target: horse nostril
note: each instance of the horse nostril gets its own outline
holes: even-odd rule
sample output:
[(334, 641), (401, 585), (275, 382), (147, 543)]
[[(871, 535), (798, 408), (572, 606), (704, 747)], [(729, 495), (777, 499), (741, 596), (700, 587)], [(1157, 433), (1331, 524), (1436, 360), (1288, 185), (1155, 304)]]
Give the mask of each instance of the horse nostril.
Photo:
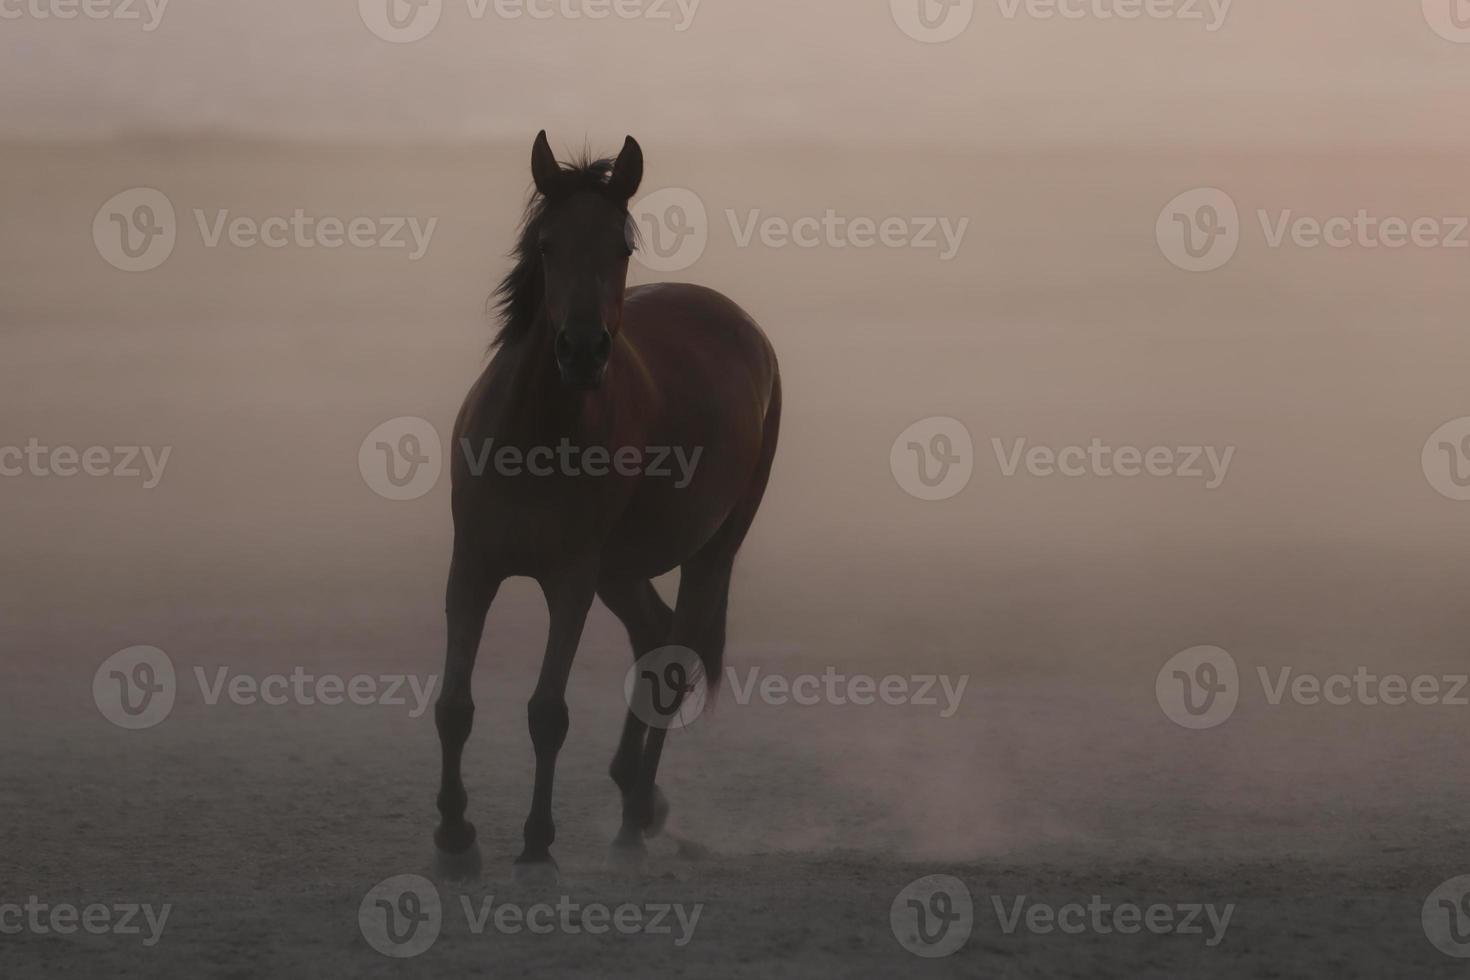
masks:
[(609, 331), (603, 328), (595, 344), (593, 353), (595, 362), (599, 364), (605, 363), (610, 355), (612, 343)]
[(557, 334), (554, 346), (556, 359), (562, 364), (568, 364), (575, 358), (575, 347), (565, 332)]

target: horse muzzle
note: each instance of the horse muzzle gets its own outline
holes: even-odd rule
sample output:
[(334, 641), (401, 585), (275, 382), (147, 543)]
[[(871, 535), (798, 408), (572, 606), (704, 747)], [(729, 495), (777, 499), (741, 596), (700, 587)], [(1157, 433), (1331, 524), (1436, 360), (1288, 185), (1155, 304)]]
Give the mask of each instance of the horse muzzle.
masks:
[(566, 328), (558, 332), (555, 343), (555, 357), (563, 383), (578, 390), (587, 391), (594, 390), (601, 386), (605, 375), (612, 348), (612, 339), (609, 331), (600, 326), (590, 330), (578, 330)]

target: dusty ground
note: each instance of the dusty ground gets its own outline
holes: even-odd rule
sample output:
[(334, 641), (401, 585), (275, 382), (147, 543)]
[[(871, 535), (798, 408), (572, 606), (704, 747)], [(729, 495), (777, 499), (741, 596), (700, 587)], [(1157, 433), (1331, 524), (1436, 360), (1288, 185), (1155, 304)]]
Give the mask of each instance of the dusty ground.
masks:
[[(918, 705), (742, 705), (731, 698), (672, 743), (662, 778), (674, 806), (670, 829), (711, 849), (696, 863), (659, 840), (646, 875), (628, 878), (602, 866), (618, 805), (605, 771), (619, 725), (625, 642), (605, 610), (593, 613), (570, 693), (573, 721), (556, 788), (563, 892), (579, 902), (703, 904), (691, 942), (655, 936), (474, 935), (452, 914), (432, 949), (407, 961), (379, 956), (359, 930), (358, 904), (381, 879), (429, 871), (437, 756), (432, 720), (392, 706), (208, 706), (191, 671), (437, 674), (448, 488), (404, 504), (375, 497), (355, 468), (358, 443), (379, 421), (410, 413), (447, 425), (488, 336), (480, 314), (524, 186), (519, 151), (421, 153), (164, 146), (4, 150), (6, 234), (0, 346), (0, 443), (171, 444), (175, 455), (159, 488), (77, 479), (6, 479), (1, 584), (6, 675), (0, 694), (0, 901), (172, 903), (156, 947), (122, 936), (0, 936), (0, 975), (166, 977), (485, 975), (893, 976), (1447, 976), (1463, 970), (1425, 938), (1419, 911), (1433, 888), (1470, 868), (1464, 847), (1466, 706), (1270, 706), (1254, 671), (1448, 673), (1464, 669), (1465, 512), (1427, 487), (1419, 447), (1442, 420), (1465, 414), (1464, 267), (1453, 255), (1272, 253), (1254, 239), (1225, 271), (1197, 279), (1168, 267), (1151, 241), (1158, 207), (1184, 187), (1221, 183), (1247, 206), (1466, 213), (1461, 160), (1362, 156), (1327, 182), (1313, 158), (1053, 154), (956, 160), (800, 157), (767, 163), (668, 153), (651, 180), (699, 187), (711, 206), (975, 215), (962, 257), (736, 250), (724, 235), (685, 277), (726, 288), (768, 325), (787, 374), (788, 423), (775, 483), (737, 574), (730, 661), (737, 670), (969, 676), (956, 713)], [(159, 271), (128, 277), (101, 264), (87, 234), (97, 205), (120, 188), (165, 186), (181, 207), (434, 214), (443, 220), (429, 257), (209, 251), (188, 243)], [(524, 711), (546, 620), (535, 591), (517, 582), (496, 603), (477, 679), (479, 713), (465, 768), (486, 874), (467, 894), (526, 904), (559, 896), (510, 881), (532, 774)], [(1178, 483), (1002, 479), (988, 460), (990, 436), (1039, 441), (1216, 442), (1239, 448), (1228, 482), (1214, 493)], [(991, 904), (1027, 901), (1234, 904), (1225, 937), (1003, 932)], [(955, 500), (926, 505), (901, 493), (886, 466), (892, 438), (913, 420), (938, 413), (964, 419), (977, 441), (975, 481)], [(146, 732), (114, 728), (92, 704), (92, 676), (106, 656), (138, 643), (166, 650), (186, 680), (170, 718)], [(1228, 648), (1249, 681), (1230, 721), (1198, 733), (1171, 724), (1155, 701), (1155, 675), (1172, 654), (1202, 643)], [(953, 957), (922, 961), (901, 948), (889, 924), (889, 906), (910, 881), (932, 873), (959, 877), (975, 898), (974, 934)], [(915, 172), (905, 189), (870, 174)]]
[[(1051, 682), (993, 683), (977, 672), (960, 715), (904, 717), (912, 708), (782, 708), (731, 703), (674, 742), (663, 780), (674, 803), (671, 831), (710, 846), (713, 855), (693, 863), (659, 840), (643, 877), (609, 872), (602, 863), (618, 807), (604, 768), (617, 728), (623, 650), (605, 616), (585, 651), (573, 692), (574, 725), (557, 785), (562, 890), (519, 887), (508, 874), (530, 788), (522, 703), (532, 681), (527, 665), (487, 662), (467, 774), (487, 865), (480, 884), (441, 893), (529, 905), (565, 894), (578, 903), (676, 902), (703, 907), (691, 941), (680, 949), (667, 936), (474, 935), (453, 915), (432, 949), (411, 960), (386, 959), (366, 946), (357, 922), (365, 891), (390, 875), (428, 873), (436, 770), (432, 722), (391, 707), (284, 708), (208, 706), (187, 686), (169, 719), (151, 731), (120, 733), (90, 705), (86, 661), (21, 676), (7, 690), (4, 855), (6, 896), (47, 895), (52, 902), (170, 902), (174, 909), (156, 948), (118, 937), (9, 936), (1, 948), (6, 976), (169, 976), (517, 974), (527, 972), (744, 976), (1315, 976), (1450, 975), (1459, 965), (1429, 946), (1418, 913), (1429, 890), (1460, 870), (1464, 789), (1451, 775), (1463, 725), (1454, 709), (1425, 721), (1359, 711), (1349, 718), (1241, 713), (1218, 731), (1182, 734), (1158, 714), (1143, 670), (1136, 691)], [(323, 633), (254, 617), (172, 624), (165, 642), (179, 666), (250, 661), (262, 672), (287, 668), (292, 650), (333, 649), (342, 672), (391, 672), (419, 630), (344, 605), (341, 625)], [(1210, 948), (1202, 936), (1006, 935), (989, 904), (1023, 897), (1057, 905), (1088, 900), (1234, 904), (1224, 941)], [(949, 959), (921, 962), (899, 947), (888, 925), (889, 903), (910, 880), (940, 872), (964, 880), (978, 905), (970, 943)], [(738, 656), (738, 663), (794, 672), (821, 668), (815, 661)], [(59, 641), (72, 627), (30, 636)]]

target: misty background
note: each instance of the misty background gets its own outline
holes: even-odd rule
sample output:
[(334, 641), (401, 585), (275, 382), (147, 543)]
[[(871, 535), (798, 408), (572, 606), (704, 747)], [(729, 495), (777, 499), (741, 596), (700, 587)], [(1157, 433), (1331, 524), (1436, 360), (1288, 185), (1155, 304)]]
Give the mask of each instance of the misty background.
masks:
[(640, 18), (533, 17), (531, 11), (583, 10), (583, 4), (503, 3), (515, 19), (495, 15), (500, 3), (444, 0), (438, 25), (421, 41), (390, 45), (369, 31), (354, 2), (170, 0), (158, 18), (139, 0), (135, 20), (7, 18), (0, 36), (0, 82), (11, 95), (0, 108), (0, 132), (15, 137), (88, 138), (142, 132), (211, 132), (273, 137), (391, 141), (522, 140), (543, 126), (575, 143), (585, 135), (599, 147), (631, 130), (648, 142), (872, 144), (983, 147), (1045, 144), (1464, 145), (1456, 125), (1470, 71), (1463, 49), (1430, 31), (1417, 4), (1347, 0), (1329, 5), (1177, 0), (1168, 19), (1038, 18), (1003, 0), (978, 0), (968, 29), (946, 44), (918, 43), (900, 32), (886, 0), (806, 5), (765, 0), (648, 2)]
[[(149, 733), (120, 733), (96, 714), (90, 680), (102, 659), (134, 643), (164, 648), (182, 668), (438, 672), (450, 528), (447, 477), (421, 499), (391, 502), (373, 492), (357, 465), (364, 436), (398, 415), (428, 418), (445, 438), (493, 333), (486, 307), (526, 200), (531, 139), (544, 126), (561, 157), (639, 137), (648, 163), (643, 190), (691, 190), (707, 211), (708, 246), (689, 267), (632, 279), (697, 281), (725, 291), (761, 322), (781, 357), (786, 403), (780, 451), (764, 506), (735, 571), (729, 663), (740, 670), (969, 675), (963, 708), (731, 705), (670, 745), (663, 777), (683, 825), (727, 856), (865, 854), (840, 881), (807, 869), (817, 890), (886, 910), (891, 882), (859, 884), (874, 861), (1153, 861), (1226, 866), (1209, 887), (1236, 886), (1235, 861), (1254, 861), (1260, 890), (1331, 894), (1288, 925), (1312, 937), (1366, 922), (1403, 926), (1418, 956), (1417, 897), (1454, 872), (1467, 794), (1455, 774), (1467, 707), (1268, 706), (1255, 671), (1463, 673), (1470, 506), (1437, 493), (1420, 462), (1426, 438), (1447, 420), (1470, 415), (1467, 248), (1271, 247), (1259, 216), (1470, 216), (1464, 119), (1470, 48), (1435, 34), (1418, 3), (1234, 3), (1218, 31), (1196, 21), (1007, 18), (998, 3), (977, 3), (969, 29), (942, 45), (906, 37), (884, 1), (812, 5), (702, 0), (684, 31), (670, 21), (472, 18), (460, 0), (423, 41), (390, 44), (369, 31), (355, 4), (171, 2), (155, 30), (119, 20), (0, 19), (0, 445), (172, 446), (159, 486), (119, 478), (2, 478), (3, 802), (34, 817), (0, 831), (18, 888), (66, 875), (166, 892), (211, 865), (230, 913), (266, 934), (281, 927), (259, 896), (302, 865), (331, 883), (413, 867), (427, 852), (437, 760), (432, 721), (348, 710), (262, 713), (204, 704), (186, 687), (174, 717)], [(513, 582), (494, 605), (476, 678), (480, 707), (465, 774), (488, 863), (514, 852), (532, 771), (523, 713), (544, 645), (545, 607), (533, 584)], [(605, 767), (616, 738), (627, 644), (615, 620), (595, 608), (579, 655), (557, 799), (563, 867), (596, 867), (617, 814)], [(991, 443), (1084, 447), (1096, 437), (1112, 445), (1234, 447), (1225, 481), (1004, 475)], [(436, 222), (428, 250), (209, 247), (197, 221), (293, 215), (403, 217)], [(831, 210), (845, 217), (969, 220), (959, 250), (742, 245), (736, 232), (756, 215), (792, 221)], [(1202, 643), (1229, 649), (1248, 679), (1237, 714), (1217, 730), (1186, 732), (1159, 711), (1154, 679), (1169, 656)], [(889, 468), (890, 447), (907, 426), (934, 415), (960, 419), (974, 439), (974, 477), (956, 497), (928, 503), (906, 493)], [(1154, 237), (1161, 209), (1183, 191), (1219, 187), (1240, 208), (1239, 250), (1215, 272), (1182, 272)], [(114, 194), (156, 188), (178, 213), (175, 251), (151, 272), (121, 272), (98, 253), (93, 219)], [(168, 815), (203, 804), (217, 821), (175, 830)], [(758, 906), (775, 886), (763, 877), (733, 890)], [(168, 856), (140, 866), (118, 857), (150, 845)], [(1288, 861), (1337, 861), (1325, 882)], [(1346, 888), (1369, 896), (1348, 915), (1334, 902)]]

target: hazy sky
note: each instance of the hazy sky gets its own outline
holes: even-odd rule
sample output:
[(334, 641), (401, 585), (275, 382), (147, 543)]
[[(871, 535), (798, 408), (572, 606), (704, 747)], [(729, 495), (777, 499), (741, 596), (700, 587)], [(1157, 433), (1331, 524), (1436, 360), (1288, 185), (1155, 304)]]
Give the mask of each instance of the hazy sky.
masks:
[[(899, 19), (918, 25), (916, 1), (861, 0), (251, 0), (0, 0), (0, 135), (98, 135), (120, 131), (213, 129), (294, 136), (405, 139), (522, 138), (544, 124), (571, 144), (587, 136), (599, 145), (628, 131), (665, 139), (925, 140), (982, 145), (1031, 141), (1443, 142), (1463, 139), (1464, 95), (1470, 91), (1470, 44), (1445, 39), (1430, 26), (1434, 18), (1453, 33), (1449, 4), (1459, 3), (1470, 43), (1470, 0), (926, 0), (932, 22), (953, 28), (972, 6), (968, 27), (946, 43), (922, 43), (900, 29)], [(439, 18), (422, 40), (393, 44), (372, 33), (368, 20), (387, 26), (390, 2), (410, 31)], [(50, 15), (82, 2), (119, 16), (62, 20)], [(1130, 7), (1161, 14), (1120, 20)], [(1059, 5), (1080, 16), (1040, 16)]]

